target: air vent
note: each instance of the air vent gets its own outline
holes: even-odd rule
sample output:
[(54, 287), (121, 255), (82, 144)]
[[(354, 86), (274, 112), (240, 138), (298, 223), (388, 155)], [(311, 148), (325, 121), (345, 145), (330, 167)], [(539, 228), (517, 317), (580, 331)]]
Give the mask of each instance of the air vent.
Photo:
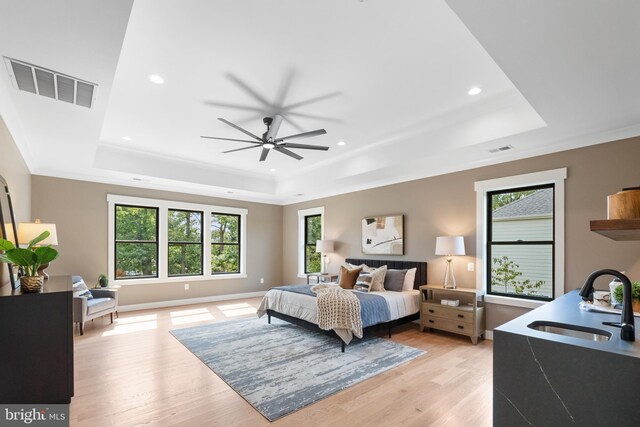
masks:
[(514, 148), (512, 145), (508, 145), (506, 146), (500, 147), (492, 149), (489, 150), (490, 153), (496, 153), (510, 150)]
[(5, 61), (11, 77), (18, 89), (51, 98), (89, 108), (92, 106), (97, 85), (54, 71), (21, 61), (5, 57)]

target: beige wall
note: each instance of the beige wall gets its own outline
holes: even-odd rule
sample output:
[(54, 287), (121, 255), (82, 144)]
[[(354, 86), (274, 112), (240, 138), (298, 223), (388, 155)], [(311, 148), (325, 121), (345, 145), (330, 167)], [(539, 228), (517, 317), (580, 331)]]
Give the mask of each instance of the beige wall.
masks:
[[(282, 242), (282, 207), (273, 205), (120, 186), (38, 176), (32, 176), (32, 214), (45, 222), (56, 223), (61, 257), (46, 270), (51, 274), (78, 274), (83, 276), (89, 285), (95, 283), (99, 273), (107, 273), (108, 253), (108, 219), (107, 194), (123, 195), (244, 208), (248, 209), (247, 224), (247, 278), (199, 281), (190, 281), (142, 285), (124, 285), (120, 291), (120, 303), (124, 305), (261, 291), (282, 283), (282, 275), (280, 262)], [(190, 283), (190, 291), (184, 291), (184, 283)], [(260, 278), (266, 279), (264, 284), (259, 283)]]
[[(29, 170), (2, 118), (0, 116), (0, 173), (7, 182), (11, 196), (16, 222), (21, 222), (28, 221), (30, 217), (31, 205), (31, 180)], [(4, 264), (0, 264), (0, 285), (6, 284), (9, 280), (6, 268)]]
[[(435, 256), (435, 238), (440, 235), (455, 234), (464, 235), (467, 256), (455, 258), (455, 274), (459, 286), (476, 287), (475, 273), (466, 271), (467, 262), (476, 262), (476, 205), (474, 181), (484, 180), (565, 167), (568, 171), (565, 200), (566, 204), (565, 227), (566, 242), (565, 259), (565, 290), (569, 291), (581, 286), (587, 275), (594, 270), (604, 267), (627, 271), (632, 279), (640, 280), (640, 242), (616, 242), (589, 231), (589, 220), (606, 218), (606, 196), (626, 187), (640, 185), (640, 137), (605, 144), (424, 179), (352, 193), (286, 206), (283, 213), (283, 277), (287, 283), (298, 282), (295, 259), (297, 242), (297, 209), (325, 206), (325, 238), (336, 241), (336, 251), (327, 270), (335, 272), (345, 257), (362, 257), (360, 246), (361, 220), (365, 216), (400, 213), (405, 215), (405, 255), (397, 259), (428, 261), (428, 280), (435, 284), (443, 279), (445, 258)], [(491, 304), (487, 311), (487, 327), (491, 329), (521, 314), (527, 310)]]
[(12, 202), (17, 222), (24, 222), (29, 220), (31, 207), (31, 176), (28, 168), (4, 122), (0, 116), (0, 173), (7, 181), (12, 198)]

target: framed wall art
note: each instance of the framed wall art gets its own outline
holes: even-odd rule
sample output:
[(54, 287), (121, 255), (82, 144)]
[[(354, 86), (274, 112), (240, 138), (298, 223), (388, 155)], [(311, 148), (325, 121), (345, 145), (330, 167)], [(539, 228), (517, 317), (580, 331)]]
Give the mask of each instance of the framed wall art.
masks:
[(362, 219), (362, 250), (363, 254), (396, 255), (404, 255), (403, 224), (403, 215), (392, 215), (388, 216), (379, 216), (367, 217)]

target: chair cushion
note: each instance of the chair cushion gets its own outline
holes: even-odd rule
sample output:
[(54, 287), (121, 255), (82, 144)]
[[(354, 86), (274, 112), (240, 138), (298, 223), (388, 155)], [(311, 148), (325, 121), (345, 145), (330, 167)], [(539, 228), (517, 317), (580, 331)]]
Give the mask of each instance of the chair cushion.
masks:
[(89, 315), (113, 308), (115, 307), (116, 303), (115, 299), (111, 298), (94, 298), (87, 301), (87, 314)]

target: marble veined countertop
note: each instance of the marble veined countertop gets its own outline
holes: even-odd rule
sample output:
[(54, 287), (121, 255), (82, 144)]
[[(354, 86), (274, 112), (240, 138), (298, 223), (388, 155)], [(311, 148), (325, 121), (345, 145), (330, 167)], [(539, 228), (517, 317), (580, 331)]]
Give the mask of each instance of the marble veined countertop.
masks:
[[(631, 342), (620, 340), (620, 329), (612, 326), (603, 325), (602, 322), (620, 322), (620, 315), (588, 311), (580, 308), (580, 303), (583, 299), (578, 295), (579, 290), (574, 290), (499, 327), (495, 330), (544, 340), (582, 347), (611, 353), (640, 358), (640, 335), (637, 330), (640, 326), (640, 319), (635, 317), (635, 330), (636, 342)], [(610, 341), (594, 341), (535, 330), (526, 326), (536, 321), (549, 321), (609, 331), (612, 335)]]

